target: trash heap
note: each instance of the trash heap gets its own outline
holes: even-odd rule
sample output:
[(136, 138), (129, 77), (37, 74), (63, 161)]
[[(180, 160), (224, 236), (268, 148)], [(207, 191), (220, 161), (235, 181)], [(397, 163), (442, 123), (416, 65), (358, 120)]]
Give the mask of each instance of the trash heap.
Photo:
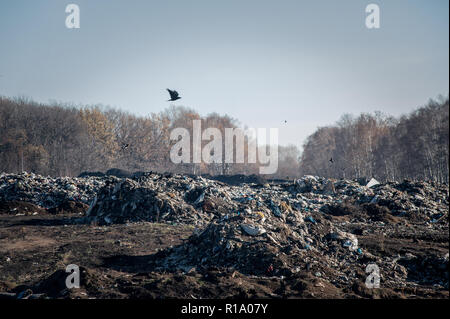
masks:
[[(348, 203), (365, 208), (366, 212), (358, 212), (357, 218), (364, 222), (380, 220), (377, 215), (381, 214), (424, 222), (448, 224), (448, 186), (433, 183), (404, 181), (381, 184), (376, 181), (338, 180), (307, 176), (292, 182), (267, 183), (254, 177), (246, 179), (239, 175), (225, 179), (231, 182), (227, 183), (198, 176), (192, 176), (141, 172), (130, 178), (121, 178), (111, 175), (107, 176), (65, 177), (51, 178), (29, 173), (0, 175), (0, 202), (20, 201), (31, 203), (46, 209), (63, 206), (70, 202), (89, 204), (89, 209), (86, 208), (86, 220), (103, 224), (121, 223), (139, 221), (187, 223), (205, 227), (210, 221), (235, 214), (245, 214), (247, 209), (265, 216), (274, 215), (279, 218), (288, 206), (292, 211), (304, 214), (317, 213), (333, 215), (342, 215), (349, 214)], [(243, 179), (245, 183), (235, 184)]]
[[(101, 225), (141, 221), (186, 223), (205, 227), (211, 220), (234, 214), (245, 214), (246, 210), (251, 209), (262, 215), (274, 214), (279, 218), (288, 206), (293, 211), (318, 211), (324, 203), (338, 204), (340, 197), (334, 196), (316, 182), (312, 187), (317, 193), (301, 194), (302, 188), (296, 183), (285, 183), (272, 185), (257, 183), (243, 183), (235, 186), (235, 179), (229, 184), (199, 176), (191, 176), (153, 173), (146, 173), (132, 179), (126, 178), (113, 183), (107, 183), (97, 194), (91, 204), (86, 216), (87, 221), (97, 223)], [(301, 181), (309, 181), (311, 177), (306, 177)], [(348, 187), (353, 188), (351, 183)]]
[(183, 198), (182, 194), (186, 191), (190, 184), (184, 179), (172, 180), (163, 179), (161, 175), (154, 174), (145, 179), (140, 178), (139, 181), (131, 179), (123, 179), (116, 183), (109, 183), (99, 191), (93, 200), (86, 214), (86, 221), (102, 225), (117, 223), (136, 222), (140, 221), (159, 222), (168, 221), (182, 223), (190, 223), (204, 219), (209, 220), (209, 216), (205, 216), (202, 212), (197, 212), (192, 205), (188, 205)]
[(196, 225), (203, 228), (214, 218), (219, 218), (231, 211), (239, 211), (244, 202), (251, 197), (244, 195), (243, 188), (249, 190), (251, 186), (230, 186), (219, 181), (206, 179), (200, 176), (192, 176), (152, 173), (140, 174), (132, 179), (126, 178), (114, 183), (108, 183), (97, 193), (87, 211), (85, 221), (102, 225), (120, 223), (144, 221), (155, 222), (182, 223)]
[[(251, 275), (282, 276), (287, 276), (300, 271), (316, 260), (326, 260), (325, 264), (338, 271), (343, 264), (352, 264), (365, 255), (359, 247), (356, 236), (341, 230), (316, 214), (305, 214), (292, 208), (288, 202), (280, 202), (271, 202), (272, 210), (262, 209), (255, 203), (248, 203), (247, 208), (241, 212), (234, 212), (215, 219), (203, 230), (197, 230), (186, 243), (158, 253), (155, 257), (155, 266), (159, 270), (175, 271), (179, 269), (188, 272), (192, 270), (208, 269), (212, 267), (227, 268)], [(315, 265), (320, 267), (325, 265)]]
[[(369, 181), (327, 179), (314, 176), (305, 176), (295, 181), (275, 182), (235, 183), (242, 178), (232, 178), (230, 183), (194, 176), (140, 172), (131, 178), (111, 176), (98, 176), (50, 178), (32, 174), (0, 174), (0, 202), (17, 201), (29, 202), (48, 209), (71, 201), (90, 204), (80, 221), (102, 225), (135, 222), (182, 223), (196, 226), (191, 237), (181, 245), (169, 248), (155, 254), (151, 262), (157, 271), (188, 271), (215, 267), (239, 271), (246, 275), (289, 276), (306, 270), (338, 287), (346, 287), (365, 276), (364, 267), (369, 263), (375, 263), (384, 271), (382, 279), (386, 285), (405, 286), (409, 280), (448, 288), (448, 253), (444, 256), (441, 250), (436, 249), (415, 255), (408, 253), (385, 254), (378, 241), (395, 234), (392, 238), (410, 238), (417, 241), (421, 238), (435, 238), (437, 243), (448, 243), (448, 210), (449, 200), (448, 185), (411, 181), (380, 183), (373, 179)], [(361, 245), (360, 240), (367, 240), (366, 245)]]
[[(417, 282), (448, 289), (448, 255), (433, 252), (424, 257), (410, 254), (389, 256), (382, 253), (371, 254), (370, 249), (362, 248), (358, 241), (358, 234), (388, 236), (395, 231), (409, 237), (409, 232), (417, 232), (416, 228), (411, 228), (407, 222), (396, 223), (407, 220), (408, 216), (399, 214), (400, 210), (393, 210), (396, 220), (381, 220), (376, 215), (381, 213), (392, 214), (387, 207), (398, 207), (411, 210), (408, 214), (421, 215), (415, 219), (430, 235), (448, 232), (448, 188), (421, 182), (414, 183), (410, 182), (378, 184), (367, 187), (355, 181), (336, 181), (307, 176), (295, 182), (265, 187), (242, 185), (238, 188), (223, 186), (221, 190), (223, 198), (237, 204), (227, 209), (225, 214), (216, 215), (205, 228), (198, 228), (185, 243), (159, 252), (155, 255), (152, 263), (156, 271), (201, 271), (215, 268), (233, 270), (252, 276), (270, 276), (287, 277), (306, 271), (339, 287), (349, 287), (349, 283), (358, 283), (368, 275), (363, 271), (368, 264), (374, 263), (383, 271), (382, 279), (386, 287), (413, 287)], [(337, 223), (326, 211), (325, 206), (348, 209), (349, 219)], [(423, 197), (421, 207), (415, 202), (418, 194)], [(442, 214), (438, 221), (432, 217)]]
[(373, 195), (365, 194), (358, 199), (360, 203), (366, 202), (386, 207), (390, 210), (393, 215), (400, 216), (414, 215), (418, 218), (428, 221), (434, 222), (443, 221), (448, 214), (449, 193), (448, 185), (422, 182), (413, 182), (406, 180), (400, 183), (394, 182), (375, 186)]
[(93, 177), (83, 178), (62, 177), (54, 178), (37, 175), (32, 173), (10, 174), (1, 173), (0, 176), (0, 202), (7, 202), (18, 201), (30, 203), (41, 207), (47, 209), (58, 207), (65, 204), (69, 201), (88, 204), (92, 201), (99, 189), (103, 187), (108, 180), (111, 181), (115, 179), (114, 177), (102, 178)]
[(328, 207), (339, 207), (345, 202), (351, 202), (359, 205), (368, 204), (380, 207), (384, 207), (394, 216), (406, 217), (418, 220), (433, 222), (445, 221), (445, 216), (448, 216), (449, 190), (448, 185), (423, 182), (413, 182), (406, 180), (402, 182), (389, 182), (382, 185), (373, 179), (365, 185), (361, 185), (357, 180), (335, 180), (310, 176), (306, 176), (301, 179), (297, 180), (293, 185), (289, 184), (282, 185), (292, 193), (297, 193), (297, 197), (305, 200), (301, 202), (308, 208), (314, 210), (319, 210), (329, 213)]
[(367, 276), (364, 271), (368, 264), (375, 264), (380, 268), (384, 287), (416, 287), (416, 283), (448, 289), (449, 256), (430, 253), (426, 258), (409, 254), (394, 256), (373, 255), (369, 250), (360, 248), (357, 236), (313, 213), (307, 216), (288, 207), (279, 217), (274, 214), (262, 216), (259, 211), (251, 211), (250, 208), (244, 213), (213, 220), (204, 230), (198, 230), (183, 244), (158, 252), (150, 263), (156, 271), (181, 272), (187, 273), (194, 271), (201, 272), (213, 269), (224, 269), (230, 272), (236, 271), (251, 276), (275, 276), (279, 278), (295, 276), (296, 274), (309, 273), (340, 288), (349, 287), (354, 283), (361, 283)]

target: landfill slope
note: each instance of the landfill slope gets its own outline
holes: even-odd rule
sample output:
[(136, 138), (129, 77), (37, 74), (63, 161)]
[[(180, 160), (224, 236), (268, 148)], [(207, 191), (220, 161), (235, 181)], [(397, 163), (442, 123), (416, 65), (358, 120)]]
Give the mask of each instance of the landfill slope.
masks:
[[(380, 183), (376, 181), (336, 180), (309, 176), (293, 181), (271, 183), (263, 179), (238, 177), (211, 179), (205, 177), (150, 173), (135, 174), (133, 178), (122, 178), (111, 176), (96, 176), (53, 178), (24, 173), (0, 175), (0, 242), (5, 244), (1, 250), (0, 292), (11, 297), (28, 290), (32, 292), (30, 296), (83, 298), (134, 297), (205, 297), (320, 298), (448, 298), (448, 210), (449, 200), (448, 185), (408, 181)], [(56, 292), (45, 288), (61, 276), (61, 267), (70, 262), (83, 266), (85, 284), (83, 295), (59, 286)], [(379, 268), (380, 288), (370, 288), (366, 283), (369, 265)], [(33, 268), (39, 275), (30, 278), (23, 274)], [(138, 277), (139, 285), (133, 285), (129, 273)], [(22, 230), (23, 239), (12, 233), (16, 228)], [(27, 235), (36, 239), (33, 245), (26, 240)], [(58, 244), (65, 254), (58, 254)], [(105, 234), (113, 234), (114, 241)]]

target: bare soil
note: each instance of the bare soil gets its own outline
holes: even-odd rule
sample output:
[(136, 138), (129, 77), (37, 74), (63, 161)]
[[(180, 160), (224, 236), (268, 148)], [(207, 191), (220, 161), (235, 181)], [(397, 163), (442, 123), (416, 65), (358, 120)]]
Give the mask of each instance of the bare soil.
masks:
[[(332, 283), (314, 275), (319, 271), (328, 278), (333, 275), (325, 265), (309, 265), (307, 261), (298, 261), (301, 271), (287, 277), (248, 275), (227, 269), (212, 268), (187, 272), (161, 272), (155, 270), (154, 261), (161, 256), (165, 248), (182, 244), (194, 231), (193, 226), (153, 223), (146, 222), (105, 226), (78, 224), (73, 221), (80, 215), (79, 207), (66, 207), (57, 215), (22, 202), (14, 202), (0, 208), (0, 297), (9, 297), (29, 289), (35, 294), (53, 298), (335, 298), (449, 298), (449, 290), (439, 289), (420, 281), (420, 273), (408, 272), (412, 279), (420, 282), (415, 288), (395, 287), (387, 283), (378, 289), (367, 289), (364, 284), (366, 276), (363, 266), (356, 275), (362, 280), (347, 285)], [(410, 253), (422, 260), (421, 265), (412, 265), (420, 272), (430, 255), (448, 252), (449, 246), (448, 233), (430, 233), (418, 226), (399, 223), (398, 231), (389, 233), (387, 237), (363, 232), (355, 223), (353, 233), (357, 233), (361, 248), (370, 250), (374, 255), (387, 256)], [(68, 264), (77, 264), (81, 270), (81, 288), (68, 290), (65, 286), (66, 273), (65, 269)], [(334, 221), (345, 221), (348, 217), (335, 212)], [(381, 213), (380, 218), (385, 220), (385, 216)], [(395, 223), (395, 219), (385, 221)], [(408, 232), (409, 227), (415, 231)]]

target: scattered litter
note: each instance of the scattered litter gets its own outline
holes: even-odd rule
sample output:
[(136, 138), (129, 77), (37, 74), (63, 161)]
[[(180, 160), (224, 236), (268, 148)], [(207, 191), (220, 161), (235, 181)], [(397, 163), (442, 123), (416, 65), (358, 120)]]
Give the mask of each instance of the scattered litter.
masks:
[(265, 233), (266, 231), (264, 228), (256, 226), (249, 225), (243, 224), (241, 224), (242, 229), (249, 235), (254, 236), (258, 236)]
[(380, 184), (376, 179), (372, 178), (371, 179), (366, 185), (366, 187), (370, 188), (372, 187)]
[[(370, 236), (374, 238), (387, 238), (402, 225), (406, 238), (417, 238), (414, 227), (406, 226), (410, 224), (424, 225), (430, 229), (448, 229), (448, 185), (411, 181), (380, 183), (373, 179), (361, 185), (357, 180), (339, 180), (310, 176), (305, 176), (295, 181), (267, 184), (251, 183), (227, 184), (218, 180), (195, 176), (172, 174), (144, 173), (132, 177), (98, 176), (52, 178), (26, 173), (21, 174), (0, 174), (0, 212), (12, 215), (42, 213), (36, 207), (58, 213), (71, 203), (85, 204), (80, 222), (94, 223), (107, 229), (112, 225), (121, 223), (150, 222), (191, 225), (197, 230), (183, 243), (155, 254), (152, 265), (165, 271), (200, 271), (215, 267), (235, 270), (245, 274), (289, 278), (292, 274), (306, 270), (318, 277), (329, 278), (332, 272), (335, 279), (344, 278), (351, 282), (355, 277), (355, 269), (363, 269), (368, 259), (383, 269), (394, 269), (395, 264), (401, 265), (392, 272), (383, 275), (403, 286), (405, 281), (403, 271), (416, 276), (421, 280), (418, 269), (425, 268), (435, 284), (448, 266), (448, 256), (441, 255), (425, 260), (412, 256), (395, 259), (372, 251), (373, 247), (361, 244)], [(28, 213), (8, 206), (13, 200), (36, 204)], [(442, 287), (448, 287), (448, 278), (438, 282)], [(23, 291), (22, 299), (28, 295)]]
[(307, 216), (306, 219), (308, 221), (314, 224), (316, 224), (317, 223), (315, 219), (311, 216)]

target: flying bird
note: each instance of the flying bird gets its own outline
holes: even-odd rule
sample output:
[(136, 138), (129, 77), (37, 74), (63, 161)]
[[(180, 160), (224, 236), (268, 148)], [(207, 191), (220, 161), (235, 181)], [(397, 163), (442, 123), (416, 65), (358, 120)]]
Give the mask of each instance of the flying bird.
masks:
[(329, 161), (332, 163), (335, 163), (333, 161), (333, 157), (332, 159), (331, 157)]
[(168, 89), (166, 90), (169, 92), (170, 96), (170, 100), (167, 101), (175, 101), (181, 98), (180, 96), (179, 98), (179, 95), (177, 91)]

